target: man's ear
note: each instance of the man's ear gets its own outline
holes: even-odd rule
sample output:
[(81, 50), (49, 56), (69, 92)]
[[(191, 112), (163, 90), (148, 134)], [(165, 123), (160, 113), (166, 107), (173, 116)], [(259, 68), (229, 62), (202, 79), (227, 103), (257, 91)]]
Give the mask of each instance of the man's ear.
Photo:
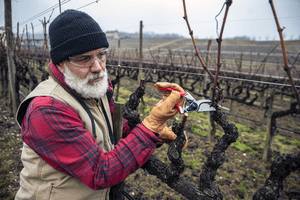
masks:
[(59, 63), (56, 65), (60, 72), (63, 73), (65, 72), (65, 68), (63, 63), (61, 63), (63, 62)]

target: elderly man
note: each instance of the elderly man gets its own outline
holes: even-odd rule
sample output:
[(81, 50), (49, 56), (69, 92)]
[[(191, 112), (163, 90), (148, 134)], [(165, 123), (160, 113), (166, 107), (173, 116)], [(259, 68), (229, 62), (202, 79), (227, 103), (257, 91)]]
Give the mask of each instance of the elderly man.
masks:
[[(76, 199), (90, 200), (95, 199), (108, 199), (110, 187), (118, 184), (125, 180), (128, 175), (134, 172), (145, 163), (154, 151), (158, 142), (165, 140), (174, 140), (174, 133), (165, 130), (166, 121), (176, 115), (175, 104), (182, 104), (183, 99), (178, 92), (173, 91), (164, 98), (162, 102), (153, 108), (150, 115), (131, 131), (124, 120), (124, 136), (115, 147), (113, 141), (112, 126), (113, 98), (108, 99), (106, 94), (107, 90), (113, 90), (106, 72), (106, 52), (109, 45), (105, 35), (98, 24), (87, 14), (79, 11), (67, 10), (59, 15), (50, 25), (49, 30), (51, 49), (50, 53), (52, 61), (48, 67), (51, 77), (38, 85), (36, 89), (29, 94), (19, 107), (17, 115), (17, 121), (22, 128), (21, 133), (23, 141), (23, 148), (21, 157), (24, 167), (20, 174), (20, 187), (16, 195), (16, 199), (63, 199), (67, 200)], [(178, 90), (183, 91), (181, 87), (175, 84), (161, 84), (160, 87), (171, 87)]]

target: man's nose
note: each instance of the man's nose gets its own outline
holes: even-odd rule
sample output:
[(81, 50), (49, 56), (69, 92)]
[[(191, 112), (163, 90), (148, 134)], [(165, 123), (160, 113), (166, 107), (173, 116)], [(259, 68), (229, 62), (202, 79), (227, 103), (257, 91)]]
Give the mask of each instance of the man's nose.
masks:
[(95, 73), (93, 72), (102, 72), (100, 71), (105, 70), (101, 67), (101, 63), (100, 63), (98, 58), (96, 57), (95, 57), (92, 62), (91, 71), (91, 72)]

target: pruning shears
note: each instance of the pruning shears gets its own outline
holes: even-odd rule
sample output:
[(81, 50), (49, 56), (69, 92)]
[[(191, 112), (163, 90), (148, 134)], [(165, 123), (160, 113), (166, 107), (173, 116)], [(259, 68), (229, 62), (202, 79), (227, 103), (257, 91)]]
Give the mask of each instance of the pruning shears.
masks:
[[(206, 99), (202, 100), (198, 100), (196, 101), (193, 96), (192, 96), (187, 92), (182, 96), (185, 97), (185, 100), (182, 107), (177, 104), (176, 106), (180, 114), (186, 113), (189, 112), (199, 112), (212, 111), (216, 111), (216, 109), (215, 108), (211, 106), (211, 100)], [(187, 105), (188, 104), (190, 105)]]
[[(199, 112), (212, 111), (216, 111), (216, 109), (209, 104), (211, 104), (211, 100), (203, 99), (205, 100), (195, 100), (194, 97), (187, 92), (181, 92), (177, 90), (170, 87), (164, 88), (159, 87), (160, 90), (176, 91), (179, 92), (182, 97), (185, 97), (185, 100), (183, 104), (183, 107), (177, 104), (175, 105), (177, 108), (180, 114), (186, 113), (189, 112)], [(188, 104), (190, 105), (187, 105)]]

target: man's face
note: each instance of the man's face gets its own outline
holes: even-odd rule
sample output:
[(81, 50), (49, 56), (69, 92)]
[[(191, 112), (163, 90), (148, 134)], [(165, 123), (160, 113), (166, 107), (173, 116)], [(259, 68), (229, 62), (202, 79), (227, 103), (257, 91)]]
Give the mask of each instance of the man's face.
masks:
[[(72, 64), (72, 60), (70, 63), (68, 59), (63, 61), (59, 64), (58, 68), (63, 74), (65, 71), (64, 65), (66, 65), (71, 71), (73, 73), (79, 78), (83, 80), (90, 76), (94, 73), (100, 73), (101, 71), (105, 71), (106, 63), (104, 62), (98, 62), (97, 58), (96, 60), (95, 58), (91, 64), (92, 65), (85, 65), (79, 66), (75, 64)], [(100, 52), (106, 49), (104, 48), (100, 48), (95, 50), (93, 50), (82, 54), (80, 55), (87, 54), (88, 54), (92, 56), (93, 57), (97, 55)], [(89, 82), (91, 86), (92, 84), (96, 82), (101, 80), (102, 79), (97, 79), (90, 82)]]
[(88, 65), (84, 64), (81, 62), (74, 62), (77, 60), (65, 60), (57, 66), (60, 71), (64, 74), (66, 83), (74, 90), (78, 93), (84, 98), (99, 98), (104, 96), (108, 87), (107, 74), (105, 68), (105, 61), (98, 60), (100, 59), (95, 58), (97, 54), (101, 53), (105, 48), (101, 48), (91, 51), (90, 51), (80, 55), (89, 55), (91, 62), (88, 63)]

